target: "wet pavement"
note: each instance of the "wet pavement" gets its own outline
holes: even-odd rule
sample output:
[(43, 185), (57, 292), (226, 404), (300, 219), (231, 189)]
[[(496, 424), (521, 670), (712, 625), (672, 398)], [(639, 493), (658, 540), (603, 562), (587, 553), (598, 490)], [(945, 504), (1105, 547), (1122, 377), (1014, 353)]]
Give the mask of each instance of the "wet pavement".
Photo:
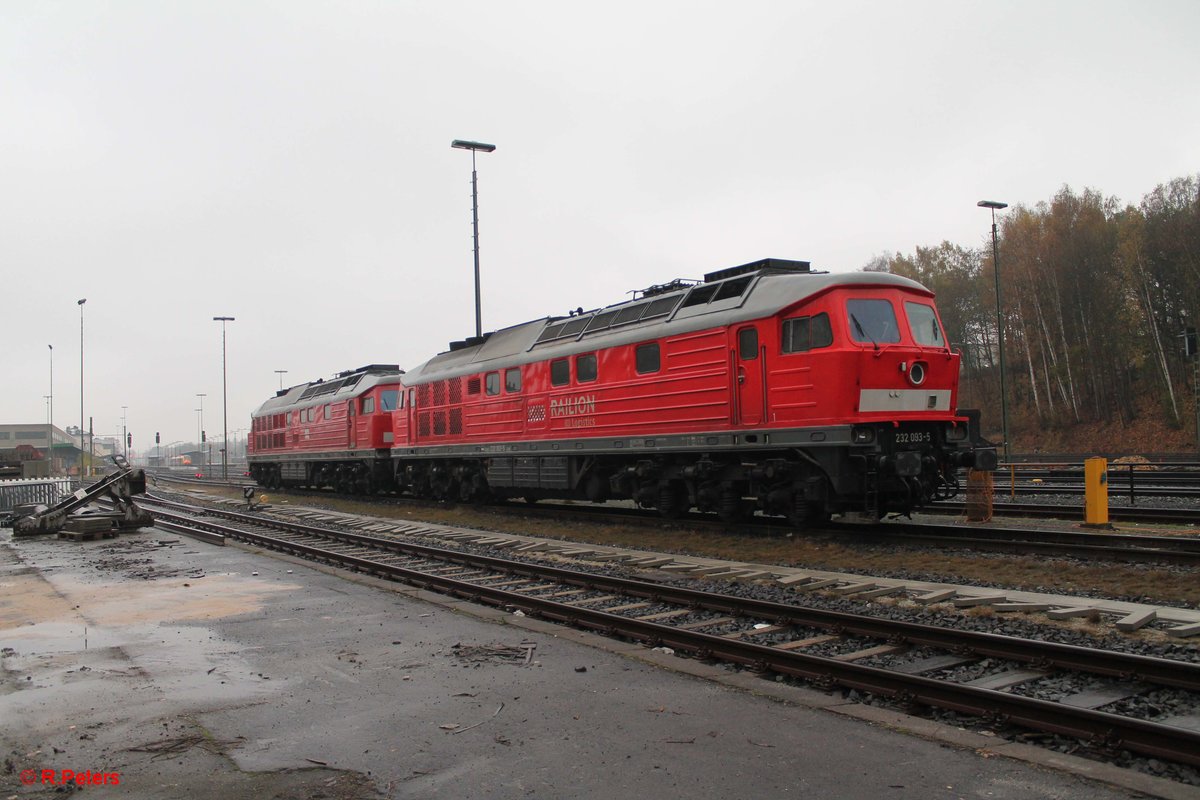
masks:
[[(0, 799), (61, 795), (63, 777), (85, 781), (89, 797), (421, 798), (714, 797), (1052, 798), (1102, 800), (1140, 795), (1004, 755), (1070, 765), (1101, 778), (1116, 774), (1069, 757), (1031, 755), (1017, 746), (797, 689), (496, 611), (429, 596), (423, 592), (231, 546), (220, 549), (153, 529), (112, 540), (75, 543), (51, 538), (17, 540), (0, 531)], [(1194, 790), (1133, 774), (1130, 785), (1167, 796), (1195, 796)]]

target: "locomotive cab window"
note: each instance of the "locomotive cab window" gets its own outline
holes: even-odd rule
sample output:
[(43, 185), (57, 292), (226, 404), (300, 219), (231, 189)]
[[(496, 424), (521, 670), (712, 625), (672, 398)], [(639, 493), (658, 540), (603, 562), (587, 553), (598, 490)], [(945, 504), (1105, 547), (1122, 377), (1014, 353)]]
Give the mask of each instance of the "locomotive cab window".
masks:
[(576, 357), (576, 378), (579, 383), (595, 381), (597, 377), (597, 358), (595, 354), (587, 354)]
[(661, 361), (659, 344), (656, 342), (652, 343), (640, 345), (635, 349), (635, 366), (637, 374), (645, 374), (658, 372), (661, 367)]
[(832, 344), (832, 331), (829, 316), (825, 312), (814, 315), (788, 319), (783, 322), (782, 340), (782, 353), (791, 353), (806, 352), (813, 349), (827, 347)]
[(492, 396), (500, 394), (500, 376), (498, 372), (493, 372), (485, 374), (485, 391), (487, 395)]
[(519, 368), (512, 368), (505, 371), (505, 389), (506, 393), (519, 393), (522, 387), (521, 372)]
[(326, 404), (324, 407), (324, 414), (323, 416), (325, 420), (332, 420), (333, 416), (333, 410), (332, 405)]
[(866, 344), (895, 343), (900, 342), (900, 332), (892, 302), (885, 299), (850, 299), (846, 304), (850, 334), (853, 341)]
[(361, 413), (365, 415), (373, 413), (375, 409), (375, 401), (373, 397), (363, 397), (361, 403)]
[(570, 381), (570, 374), (569, 361), (565, 358), (552, 361), (550, 366), (551, 380), (552, 386), (562, 386), (567, 385)]
[(403, 397), (398, 390), (393, 389), (382, 391), (380, 397), (380, 410), (384, 412), (395, 411), (398, 407), (398, 403), (402, 402)]
[(738, 331), (738, 344), (739, 358), (742, 360), (755, 360), (758, 356), (758, 333), (756, 328), (752, 327), (747, 327)]
[(908, 318), (911, 334), (915, 342), (919, 345), (934, 347), (945, 347), (946, 343), (938, 322), (935, 311), (931, 306), (920, 303), (910, 301), (905, 303), (905, 312)]

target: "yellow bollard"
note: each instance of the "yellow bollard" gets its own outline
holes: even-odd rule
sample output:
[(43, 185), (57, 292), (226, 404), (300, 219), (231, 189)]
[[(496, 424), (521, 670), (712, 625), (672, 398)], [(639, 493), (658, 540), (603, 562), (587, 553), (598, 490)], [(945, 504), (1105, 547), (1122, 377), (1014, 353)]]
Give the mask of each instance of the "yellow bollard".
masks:
[(1109, 527), (1107, 464), (1107, 459), (1100, 457), (1094, 457), (1085, 459), (1085, 526)]

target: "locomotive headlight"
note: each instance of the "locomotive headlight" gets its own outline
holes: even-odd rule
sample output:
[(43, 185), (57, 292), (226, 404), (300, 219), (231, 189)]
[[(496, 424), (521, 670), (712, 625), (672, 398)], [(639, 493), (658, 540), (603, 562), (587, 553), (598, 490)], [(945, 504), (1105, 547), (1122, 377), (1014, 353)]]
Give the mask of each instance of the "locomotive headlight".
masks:
[(854, 444), (871, 444), (875, 439), (875, 432), (873, 428), (867, 427), (855, 427), (852, 432), (852, 439)]
[(918, 361), (914, 361), (910, 366), (907, 373), (910, 383), (915, 386), (920, 386), (924, 381), (926, 377), (926, 366), (924, 362)]

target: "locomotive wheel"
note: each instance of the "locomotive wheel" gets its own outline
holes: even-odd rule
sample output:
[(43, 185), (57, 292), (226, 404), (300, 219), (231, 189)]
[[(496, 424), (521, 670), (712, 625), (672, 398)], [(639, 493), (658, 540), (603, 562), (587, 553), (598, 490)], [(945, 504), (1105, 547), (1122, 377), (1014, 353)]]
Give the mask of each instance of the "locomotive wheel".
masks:
[(788, 519), (794, 527), (802, 529), (809, 527), (813, 520), (810, 513), (811, 507), (808, 501), (804, 497), (802, 492), (797, 492), (788, 515)]
[(430, 487), (433, 497), (437, 500), (444, 502), (458, 500), (459, 488), (458, 481), (448, 474), (441, 472), (431, 476), (430, 481)]
[(832, 516), (830, 512), (826, 511), (822, 504), (809, 502), (808, 517), (810, 524), (817, 525), (828, 523)]
[(658, 509), (661, 516), (668, 519), (678, 519), (686, 510), (686, 504), (682, 501), (680, 489), (669, 481), (660, 487), (658, 501)]
[(487, 501), (489, 494), (487, 482), (483, 475), (479, 473), (475, 473), (466, 477), (462, 482), (460, 488), (460, 498), (463, 502), (478, 503), (483, 503)]
[(717, 506), (718, 517), (725, 523), (737, 523), (745, 518), (745, 507), (740, 493), (732, 488), (725, 488), (720, 493)]

